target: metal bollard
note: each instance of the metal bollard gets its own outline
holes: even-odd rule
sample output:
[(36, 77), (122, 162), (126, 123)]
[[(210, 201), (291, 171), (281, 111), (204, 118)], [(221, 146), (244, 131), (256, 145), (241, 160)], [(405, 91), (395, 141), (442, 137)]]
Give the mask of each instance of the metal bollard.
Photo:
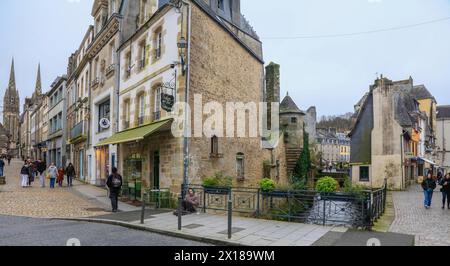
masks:
[(231, 239), (232, 237), (232, 200), (229, 200), (228, 203), (228, 239)]
[(178, 230), (182, 231), (182, 206), (183, 198), (181, 197), (179, 197), (178, 202)]
[(147, 193), (144, 193), (144, 195), (142, 201), (141, 217), (141, 222), (139, 223), (144, 224), (145, 216), (145, 207), (146, 209), (145, 201)]

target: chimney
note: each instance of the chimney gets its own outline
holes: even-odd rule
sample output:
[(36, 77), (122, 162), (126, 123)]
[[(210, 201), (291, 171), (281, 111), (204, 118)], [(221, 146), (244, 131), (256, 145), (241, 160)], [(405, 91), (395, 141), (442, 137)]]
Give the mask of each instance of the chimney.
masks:
[(276, 103), (280, 103), (280, 65), (279, 65), (272, 62), (267, 66), (266, 67), (266, 82), (265, 101), (268, 103), (267, 116), (268, 129), (271, 129), (272, 116), (272, 112), (271, 103), (276, 102)]

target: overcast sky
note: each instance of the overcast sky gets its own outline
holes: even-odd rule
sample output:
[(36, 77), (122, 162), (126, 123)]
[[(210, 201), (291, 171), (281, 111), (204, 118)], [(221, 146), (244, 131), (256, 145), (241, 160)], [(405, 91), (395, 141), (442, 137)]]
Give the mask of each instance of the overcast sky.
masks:
[[(266, 63), (272, 61), (281, 64), (282, 97), (288, 90), (301, 109), (305, 109), (313, 105), (317, 107), (319, 115), (341, 114), (353, 111), (353, 106), (373, 82), (377, 72), (395, 80), (413, 77), (416, 84), (425, 84), (437, 99), (439, 104), (450, 104), (450, 19), (442, 20), (450, 17), (450, 0), (445, 0), (241, 0), (242, 12), (248, 19), (262, 39)], [(93, 0), (2, 0), (0, 11), (0, 34), (1, 38), (0, 61), (0, 92), (2, 96), (8, 83), (11, 57), (15, 56), (17, 85), (22, 99), (34, 91), (37, 63), (41, 61), (43, 85), (45, 92), (58, 75), (65, 74), (69, 55), (77, 48), (91, 20), (90, 13)], [(352, 34), (372, 31), (377, 32), (368, 34)], [(379, 31), (394, 28), (399, 30)]]

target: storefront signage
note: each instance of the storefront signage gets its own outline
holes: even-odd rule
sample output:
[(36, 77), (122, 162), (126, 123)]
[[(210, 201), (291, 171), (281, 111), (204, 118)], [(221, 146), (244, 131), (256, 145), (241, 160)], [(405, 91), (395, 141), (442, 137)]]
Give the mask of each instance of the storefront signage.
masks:
[(102, 118), (99, 123), (100, 127), (103, 129), (108, 129), (110, 126), (110, 122), (108, 118)]
[(161, 95), (161, 108), (168, 112), (171, 112), (174, 105), (175, 100), (174, 96), (169, 94), (163, 93)]

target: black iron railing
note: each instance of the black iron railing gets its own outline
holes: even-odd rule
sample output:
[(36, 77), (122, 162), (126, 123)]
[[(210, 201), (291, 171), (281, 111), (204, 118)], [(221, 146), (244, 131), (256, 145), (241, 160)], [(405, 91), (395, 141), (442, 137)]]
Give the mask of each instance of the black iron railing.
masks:
[(382, 189), (370, 191), (363, 191), (356, 193), (322, 193), (315, 191), (302, 190), (290, 191), (279, 191), (265, 192), (257, 188), (206, 188), (200, 185), (192, 185), (188, 186), (194, 190), (200, 201), (199, 209), (205, 213), (209, 210), (223, 212), (228, 212), (228, 204), (231, 200), (232, 206), (232, 212), (247, 215), (252, 217), (313, 224), (343, 226), (358, 228), (370, 229), (376, 220), (381, 217), (385, 210), (386, 202), (386, 186)]

